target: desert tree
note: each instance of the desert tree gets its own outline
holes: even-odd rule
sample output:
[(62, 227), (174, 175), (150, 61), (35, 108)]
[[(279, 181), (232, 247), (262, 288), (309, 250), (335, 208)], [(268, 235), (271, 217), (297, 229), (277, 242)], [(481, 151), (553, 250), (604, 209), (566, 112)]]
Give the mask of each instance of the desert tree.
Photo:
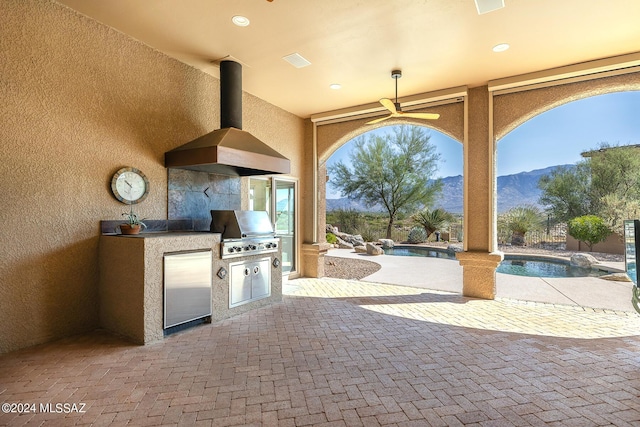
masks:
[(393, 126), (393, 132), (380, 135), (372, 133), (362, 135), (355, 140), (355, 145), (349, 156), (349, 162), (338, 162), (328, 168), (330, 175), (330, 184), (348, 198), (361, 200), (370, 207), (380, 204), (385, 210), (388, 216), (386, 237), (390, 239), (393, 225), (399, 213), (407, 212), (430, 204), (441, 187), (440, 180), (432, 180), (440, 157), (434, 145), (430, 143), (430, 134), (425, 130), (416, 126)]
[(538, 185), (542, 192), (540, 201), (557, 220), (566, 221), (585, 215), (599, 215), (613, 227), (619, 226), (625, 215), (637, 211), (637, 202), (640, 198), (640, 148), (636, 146), (612, 146), (603, 142), (599, 148), (585, 153), (586, 158), (571, 168), (560, 168), (550, 174), (540, 178)]

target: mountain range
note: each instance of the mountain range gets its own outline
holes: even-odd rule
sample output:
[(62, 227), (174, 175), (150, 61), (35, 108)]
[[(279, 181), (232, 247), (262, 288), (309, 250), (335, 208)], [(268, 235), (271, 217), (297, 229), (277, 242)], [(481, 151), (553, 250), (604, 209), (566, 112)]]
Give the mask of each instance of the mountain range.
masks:
[[(540, 169), (497, 177), (497, 206), (499, 214), (517, 206), (531, 205), (543, 208), (539, 203), (541, 191), (538, 187), (538, 181), (543, 175), (547, 175), (559, 168), (572, 168), (576, 165), (558, 165)], [(463, 177), (459, 175), (442, 178), (442, 190), (434, 202), (433, 206), (442, 208), (452, 213), (463, 213)], [(326, 205), (327, 211), (342, 209), (348, 209), (365, 212), (377, 212), (383, 210), (381, 206), (368, 207), (362, 201), (344, 198), (326, 199)]]

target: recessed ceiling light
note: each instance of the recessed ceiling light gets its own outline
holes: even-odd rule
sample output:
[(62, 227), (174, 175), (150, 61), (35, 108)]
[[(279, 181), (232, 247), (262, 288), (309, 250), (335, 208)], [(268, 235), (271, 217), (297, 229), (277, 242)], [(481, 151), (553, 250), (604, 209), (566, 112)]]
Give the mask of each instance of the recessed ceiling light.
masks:
[(239, 15), (237, 15), (232, 17), (232, 21), (235, 25), (243, 27), (247, 26), (250, 24), (250, 20), (246, 17)]
[(505, 51), (509, 49), (510, 45), (506, 43), (502, 43), (493, 47), (492, 50), (495, 52), (501, 52)]
[(332, 84), (331, 83), (330, 88), (336, 90), (341, 89), (341, 85), (339, 84)]

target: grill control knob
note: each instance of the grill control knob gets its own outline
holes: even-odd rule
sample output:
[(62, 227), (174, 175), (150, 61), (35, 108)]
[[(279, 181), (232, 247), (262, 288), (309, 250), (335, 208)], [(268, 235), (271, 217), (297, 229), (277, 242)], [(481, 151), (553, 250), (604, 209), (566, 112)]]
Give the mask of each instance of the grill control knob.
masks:
[(242, 248), (237, 246), (235, 246), (232, 248), (236, 251), (234, 252), (241, 252), (242, 250)]

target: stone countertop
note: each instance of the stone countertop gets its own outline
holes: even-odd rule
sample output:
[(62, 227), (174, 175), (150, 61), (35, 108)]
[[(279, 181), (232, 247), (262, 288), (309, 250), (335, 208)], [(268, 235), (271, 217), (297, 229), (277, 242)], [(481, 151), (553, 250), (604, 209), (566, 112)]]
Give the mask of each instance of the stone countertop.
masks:
[(206, 231), (166, 231), (164, 232), (142, 232), (139, 234), (134, 235), (116, 234), (117, 233), (109, 234), (104, 234), (104, 236), (116, 237), (135, 238), (163, 238), (186, 237), (190, 237), (200, 235), (204, 235), (217, 236), (217, 240), (220, 241), (221, 233), (214, 233)]

